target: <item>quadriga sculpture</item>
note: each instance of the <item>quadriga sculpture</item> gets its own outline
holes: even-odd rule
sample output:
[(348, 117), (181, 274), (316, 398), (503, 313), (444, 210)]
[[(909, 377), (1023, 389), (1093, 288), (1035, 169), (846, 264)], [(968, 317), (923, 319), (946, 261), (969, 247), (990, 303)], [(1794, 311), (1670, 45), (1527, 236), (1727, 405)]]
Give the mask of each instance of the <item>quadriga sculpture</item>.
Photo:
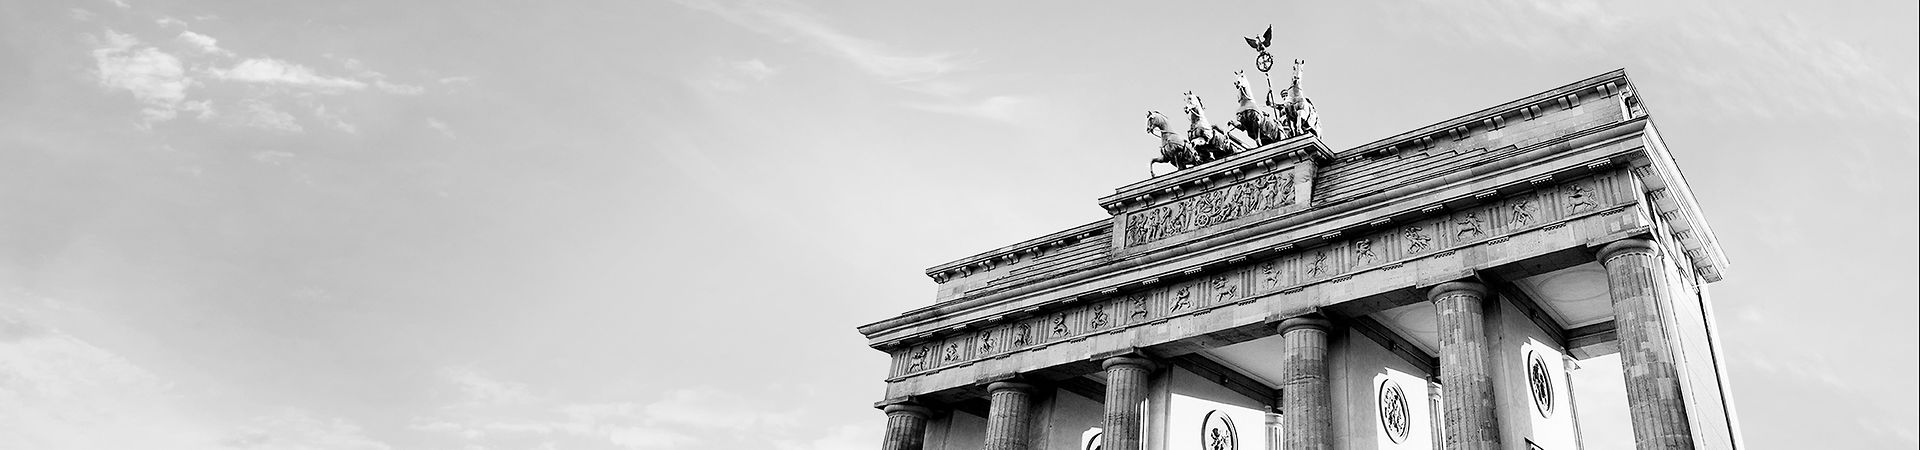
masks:
[(1150, 161), (1149, 166), (1150, 176), (1155, 176), (1152, 169), (1152, 163), (1167, 163), (1175, 166), (1176, 170), (1189, 168), (1200, 163), (1198, 156), (1186, 138), (1173, 131), (1167, 117), (1158, 111), (1149, 110), (1147, 114), (1147, 124), (1146, 131), (1148, 135), (1158, 137), (1161, 142), (1160, 150), (1161, 156)]
[(1252, 93), (1250, 84), (1242, 71), (1235, 71), (1234, 85), (1238, 94), (1239, 108), (1237, 115), (1236, 128), (1247, 134), (1257, 145), (1264, 145), (1280, 141), (1289, 137), (1287, 132), (1273, 110), (1269, 109), (1269, 105), (1261, 105)]
[(1184, 93), (1186, 101), (1183, 109), (1190, 117), (1189, 141), (1199, 163), (1208, 162), (1236, 154), (1246, 148), (1237, 139), (1218, 126), (1212, 124), (1206, 117), (1204, 104), (1200, 97), (1188, 90)]
[(1303, 77), (1304, 60), (1295, 59), (1293, 70), (1293, 74), (1290, 87), (1284, 91), (1278, 105), (1282, 128), (1288, 130), (1287, 137), (1310, 133), (1318, 134), (1318, 116), (1310, 100), (1304, 96), (1300, 85)]

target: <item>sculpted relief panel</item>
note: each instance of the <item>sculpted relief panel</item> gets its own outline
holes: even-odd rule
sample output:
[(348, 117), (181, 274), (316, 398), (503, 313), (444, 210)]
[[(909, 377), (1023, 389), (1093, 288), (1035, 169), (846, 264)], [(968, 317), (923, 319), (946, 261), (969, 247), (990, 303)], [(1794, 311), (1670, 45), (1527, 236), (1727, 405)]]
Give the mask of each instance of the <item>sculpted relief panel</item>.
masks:
[(1295, 175), (1293, 169), (1263, 175), (1225, 187), (1209, 191), (1170, 203), (1127, 214), (1124, 220), (1123, 245), (1129, 247), (1148, 244), (1182, 234), (1224, 224), (1259, 213), (1277, 209), (1297, 203)]
[[(1221, 271), (1157, 283), (1112, 294), (1102, 299), (1050, 310), (1016, 320), (894, 349), (896, 378), (1069, 341), (1254, 301), (1272, 294), (1299, 290), (1315, 283), (1340, 283), (1365, 270), (1395, 270), (1410, 261), (1447, 254), (1471, 245), (1502, 242), (1519, 232), (1545, 227), (1579, 216), (1599, 213), (1636, 201), (1620, 171), (1541, 187), (1533, 191), (1489, 199), (1471, 207), (1443, 211), (1412, 221), (1376, 226), (1317, 245), (1262, 259), (1252, 259)], [(1249, 196), (1259, 198), (1258, 184), (1243, 183), (1217, 192), (1253, 192)], [(1219, 198), (1208, 194), (1193, 198)], [(1241, 186), (1250, 186), (1247, 191), (1235, 190)]]

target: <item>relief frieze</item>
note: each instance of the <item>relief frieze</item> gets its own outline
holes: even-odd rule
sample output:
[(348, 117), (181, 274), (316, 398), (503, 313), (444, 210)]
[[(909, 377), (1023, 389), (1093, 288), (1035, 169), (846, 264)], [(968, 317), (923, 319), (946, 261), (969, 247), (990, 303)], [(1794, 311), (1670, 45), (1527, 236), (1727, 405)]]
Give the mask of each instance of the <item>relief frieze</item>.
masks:
[(1523, 226), (1533, 223), (1535, 209), (1532, 203), (1531, 194), (1513, 198), (1509, 203), (1509, 226), (1514, 227)]
[(1459, 214), (1454, 223), (1456, 227), (1457, 231), (1455, 235), (1456, 239), (1469, 239), (1481, 237), (1486, 234), (1485, 228), (1485, 222), (1480, 216), (1478, 211), (1468, 211)]
[[(1043, 312), (998, 325), (922, 342), (895, 350), (896, 377), (967, 364), (972, 361), (1083, 339), (1097, 334), (1118, 331), (1241, 304), (1265, 296), (1300, 291), (1314, 284), (1341, 282), (1365, 271), (1395, 268), (1419, 259), (1445, 257), (1464, 247), (1512, 238), (1515, 233), (1537, 228), (1565, 226), (1570, 217), (1600, 213), (1637, 200), (1622, 172), (1573, 180), (1534, 191), (1449, 210), (1395, 226), (1354, 232), (1315, 245), (1243, 262), (1191, 278), (1183, 278), (1123, 292), (1098, 300)], [(1185, 212), (1225, 217), (1240, 213), (1195, 207)], [(1231, 194), (1259, 197), (1258, 183), (1242, 183), (1251, 194)], [(1214, 193), (1236, 193), (1233, 186)]]
[(1432, 236), (1419, 225), (1414, 225), (1403, 228), (1402, 232), (1403, 238), (1408, 244), (1406, 248), (1406, 253), (1410, 254), (1418, 254), (1426, 251), (1431, 247)]
[(1192, 307), (1192, 286), (1188, 285), (1183, 285), (1172, 292), (1172, 300), (1169, 312), (1178, 312)]
[(1377, 254), (1373, 251), (1373, 240), (1370, 238), (1361, 238), (1353, 241), (1354, 253), (1354, 267), (1363, 266), (1375, 262), (1378, 258)]
[(1139, 293), (1128, 296), (1127, 304), (1129, 310), (1128, 321), (1135, 323), (1145, 321), (1150, 315), (1148, 307), (1148, 294), (1143, 293)]
[(1239, 298), (1239, 283), (1232, 278), (1226, 275), (1222, 275), (1213, 277), (1212, 284), (1213, 290), (1216, 297), (1215, 304), (1230, 302)]
[(1296, 183), (1292, 170), (1258, 176), (1246, 181), (1206, 192), (1174, 202), (1125, 215), (1123, 238), (1124, 246), (1130, 247), (1147, 244), (1185, 233), (1221, 225), (1259, 213), (1278, 209), (1295, 203), (1294, 187)]

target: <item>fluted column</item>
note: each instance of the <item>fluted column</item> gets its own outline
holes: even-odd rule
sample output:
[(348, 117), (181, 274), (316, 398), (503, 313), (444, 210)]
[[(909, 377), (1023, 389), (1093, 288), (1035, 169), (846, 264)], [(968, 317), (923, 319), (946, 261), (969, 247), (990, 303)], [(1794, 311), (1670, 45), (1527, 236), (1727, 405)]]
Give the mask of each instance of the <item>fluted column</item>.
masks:
[(1140, 357), (1119, 356), (1103, 359), (1102, 366), (1106, 373), (1105, 410), (1102, 448), (1106, 450), (1141, 450), (1143, 446), (1141, 437), (1144, 405), (1148, 388), (1148, 379), (1151, 369), (1151, 362)]
[(1331, 448), (1331, 396), (1327, 363), (1329, 322), (1321, 319), (1297, 317), (1280, 322), (1277, 327), (1283, 341), (1284, 353), (1282, 381), (1282, 420), (1283, 448), (1289, 450), (1318, 450)]
[(1428, 295), (1435, 306), (1440, 343), (1439, 356), (1446, 449), (1497, 449), (1501, 447), (1494, 391), (1488, 358), (1488, 345), (1484, 322), (1486, 287), (1480, 283), (1458, 281), (1441, 284), (1430, 289)]
[(1662, 320), (1662, 311), (1669, 304), (1654, 242), (1644, 239), (1626, 239), (1605, 245), (1598, 254), (1607, 271), (1628, 401), (1628, 407), (1637, 446), (1644, 449), (1694, 448), (1669, 334)]
[(990, 384), (988, 388), (990, 395), (990, 403), (984, 450), (1028, 450), (1028, 433), (1032, 406), (1031, 395), (1034, 389), (1032, 385), (1016, 382), (1004, 381)]
[(925, 407), (909, 403), (895, 403), (884, 406), (883, 410), (887, 416), (887, 423), (882, 450), (923, 450), (926, 423), (931, 411)]

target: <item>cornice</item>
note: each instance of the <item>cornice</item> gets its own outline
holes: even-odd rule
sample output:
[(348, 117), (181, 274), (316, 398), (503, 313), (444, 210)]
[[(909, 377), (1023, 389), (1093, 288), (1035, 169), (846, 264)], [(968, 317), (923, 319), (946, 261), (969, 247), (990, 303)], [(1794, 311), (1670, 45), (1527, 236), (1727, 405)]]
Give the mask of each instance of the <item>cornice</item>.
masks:
[(948, 280), (957, 276), (966, 276), (977, 270), (991, 270), (999, 265), (1016, 262), (1020, 259), (1034, 257), (1049, 251), (1088, 239), (1103, 236), (1110, 232), (1110, 217), (1065, 230), (985, 252), (929, 268), (924, 273), (938, 283), (944, 283)]
[[(1373, 194), (1397, 200), (1390, 202), (1345, 202), (1305, 211), (1248, 226), (1244, 229), (1200, 239), (1181, 246), (1135, 255), (1109, 264), (981, 296), (955, 299), (859, 327), (859, 331), (870, 338), (870, 345), (879, 348), (944, 332), (955, 332), (980, 325), (962, 316), (1018, 298), (1040, 296), (1063, 287), (1090, 284), (1110, 286), (1048, 301), (1066, 303), (1102, 298), (1120, 293), (1125, 288), (1155, 283), (1168, 276), (1200, 276), (1209, 264), (1224, 264), (1316, 245), (1348, 233), (1362, 232), (1459, 206), (1478, 203), (1506, 191), (1519, 192), (1563, 175), (1552, 172), (1504, 181), (1492, 188), (1414, 202), (1400, 201), (1502, 176), (1526, 165), (1569, 157), (1572, 150), (1610, 145), (1637, 136), (1647, 122), (1640, 118), (1574, 133), (1532, 145), (1511, 157)], [(1248, 249), (1236, 255), (1208, 254), (1210, 260), (1180, 268), (1179, 258), (1195, 256), (1195, 248), (1239, 248), (1247, 240), (1289, 234), (1296, 236), (1278, 244)], [(1574, 176), (1625, 162), (1625, 155), (1611, 155), (1590, 162), (1567, 164), (1561, 171)], [(906, 336), (879, 336), (887, 331), (924, 325), (945, 319), (959, 322)], [(1144, 275), (1138, 280), (1100, 280), (1155, 265), (1167, 267), (1164, 275)], [(984, 318), (988, 322), (1039, 312), (1037, 302), (1031, 306), (1015, 306), (1012, 311)], [(1362, 216), (1373, 216), (1373, 220), (1358, 220)]]
[(1508, 122), (1541, 116), (1549, 105), (1564, 108), (1578, 103), (1589, 97), (1604, 98), (1633, 90), (1624, 69), (1616, 69), (1605, 73), (1549, 90), (1382, 139), (1337, 153), (1336, 160), (1343, 161), (1393, 154), (1405, 150), (1430, 148), (1433, 142), (1441, 140), (1458, 140), (1474, 133), (1500, 129)]
[(1730, 265), (1681, 171), (1656, 130), (1649, 121), (1646, 133), (1649, 150), (1644, 159), (1635, 161), (1634, 174), (1645, 184), (1647, 201), (1658, 216), (1667, 224), (1670, 235), (1679, 245), (1684, 256), (1701, 278), (1710, 283), (1722, 280)]
[[(1167, 196), (1180, 196), (1185, 189), (1199, 189), (1221, 177), (1232, 178), (1254, 166), (1280, 165), (1291, 159), (1310, 160), (1322, 164), (1389, 155), (1403, 150), (1426, 149), (1440, 139), (1459, 140), (1476, 133), (1504, 128), (1509, 116), (1522, 120), (1543, 114), (1543, 105), (1554, 105), (1562, 109), (1580, 103), (1586, 97), (1602, 98), (1633, 91), (1624, 69), (1616, 69), (1583, 80), (1336, 153), (1330, 151), (1316, 134), (1307, 134), (1251, 150), (1195, 168), (1136, 182), (1116, 189), (1115, 194), (1100, 198), (1098, 203), (1111, 214), (1116, 214), (1134, 203), (1150, 203)], [(924, 274), (938, 283), (987, 270), (1093, 237), (1108, 234), (1111, 230), (1109, 218), (931, 267)]]

